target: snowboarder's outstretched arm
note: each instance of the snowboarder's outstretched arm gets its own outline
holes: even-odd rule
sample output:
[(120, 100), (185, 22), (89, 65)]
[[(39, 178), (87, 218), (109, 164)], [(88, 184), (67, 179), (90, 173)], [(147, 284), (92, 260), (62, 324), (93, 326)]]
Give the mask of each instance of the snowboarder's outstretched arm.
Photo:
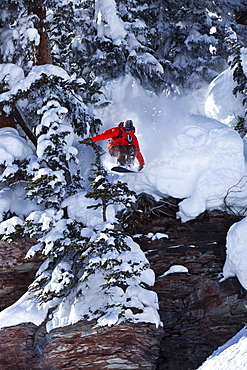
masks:
[(118, 135), (119, 132), (119, 128), (117, 127), (112, 128), (108, 129), (100, 134), (96, 135), (91, 138), (87, 138), (82, 141), (84, 143), (97, 142), (103, 140), (109, 139), (113, 137)]

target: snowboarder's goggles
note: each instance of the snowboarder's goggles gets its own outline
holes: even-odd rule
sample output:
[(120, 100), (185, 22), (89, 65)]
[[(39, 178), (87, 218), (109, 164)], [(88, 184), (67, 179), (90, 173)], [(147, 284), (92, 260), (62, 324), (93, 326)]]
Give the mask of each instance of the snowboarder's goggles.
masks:
[(125, 131), (129, 131), (133, 130), (133, 128), (124, 128)]

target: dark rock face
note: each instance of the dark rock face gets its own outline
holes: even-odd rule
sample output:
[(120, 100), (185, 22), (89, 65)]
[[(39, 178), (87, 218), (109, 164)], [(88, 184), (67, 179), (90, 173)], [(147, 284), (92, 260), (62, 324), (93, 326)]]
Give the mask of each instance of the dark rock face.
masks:
[(64, 363), (63, 359), (59, 360), (61, 352), (70, 364), (70, 369), (93, 369), (97, 370), (110, 369), (143, 369), (152, 370), (156, 369), (156, 365), (159, 354), (159, 346), (162, 335), (162, 330), (157, 328), (153, 325), (143, 324), (106, 328), (94, 332), (91, 330), (86, 331), (83, 323), (78, 323), (69, 329), (63, 328), (53, 330), (49, 337), (49, 344), (45, 347), (44, 354), (45, 361), (50, 369), (59, 369), (63, 368)]
[(145, 324), (127, 325), (118, 327), (104, 328), (96, 331), (91, 329), (92, 323), (84, 322), (80, 322), (74, 325), (53, 330), (51, 333), (40, 336), (39, 328), (30, 323), (20, 325), (0, 330), (0, 368), (6, 370), (12, 370), (14, 369), (25, 370), (29, 368), (33, 370), (40, 369), (48, 370), (55, 369), (60, 370), (65, 368), (70, 370), (83, 369), (99, 370), (110, 369), (118, 369), (155, 370), (158, 356), (159, 356), (159, 346), (162, 335), (162, 328), (157, 329), (154, 325)]
[(33, 343), (35, 335), (36, 326), (30, 323), (20, 324), (20, 325), (7, 328), (0, 330), (0, 368), (4, 370), (25, 369), (34, 369), (37, 363), (34, 352), (33, 347)]
[(36, 260), (31, 262), (24, 261), (25, 256), (28, 251), (32, 245), (32, 240), (26, 241), (21, 241), (9, 244), (0, 241), (0, 311), (7, 307), (11, 305), (18, 299), (26, 292), (27, 288), (32, 282), (40, 262)]
[[(245, 305), (247, 298), (246, 292), (235, 277), (219, 283), (219, 275), (222, 271), (225, 260), (225, 240), (228, 229), (237, 219), (225, 214), (210, 215), (206, 213), (202, 218), (182, 224), (165, 223), (163, 229), (160, 222), (158, 231), (165, 232), (170, 237), (156, 240), (151, 242), (146, 238), (142, 238), (139, 242), (143, 250), (147, 253), (150, 263), (156, 274), (155, 290), (159, 296), (161, 320), (164, 324), (164, 336), (162, 340), (158, 370), (196, 370), (204, 360), (216, 349), (237, 333), (245, 325), (247, 313)], [(187, 268), (190, 273), (175, 273), (162, 276), (172, 265), (181, 265)]]
[[(217, 348), (238, 332), (246, 323), (246, 312), (245, 305), (247, 298), (246, 292), (235, 277), (220, 283), (219, 278), (225, 259), (225, 240), (228, 229), (238, 219), (223, 213), (206, 213), (195, 220), (183, 224), (175, 218), (176, 203), (172, 202), (170, 207), (168, 203), (163, 213), (158, 204), (158, 213), (145, 217), (136, 210), (135, 225), (130, 222), (129, 214), (123, 226), (132, 233), (139, 232), (145, 233), (156, 232), (166, 233), (170, 237), (152, 240), (144, 236), (136, 239), (147, 256), (156, 275), (156, 282), (154, 288), (159, 298), (161, 318), (164, 324), (164, 328), (157, 328), (153, 325), (142, 323), (135, 325), (131, 324), (97, 330), (92, 329), (94, 323), (84, 322), (53, 330), (48, 334), (44, 326), (38, 327), (31, 323), (27, 323), (0, 330), (0, 368), (4, 370), (23, 369), (38, 369), (49, 370), (66, 368), (71, 370), (82, 369), (100, 370), (105, 369), (194, 370)], [(0, 274), (0, 305), (2, 309), (10, 305), (22, 295), (32, 280), (38, 265), (38, 261), (31, 265), (23, 263), (23, 258), (30, 246), (22, 247), (0, 244), (2, 263)], [(182, 265), (188, 269), (188, 273), (163, 274), (173, 265)]]

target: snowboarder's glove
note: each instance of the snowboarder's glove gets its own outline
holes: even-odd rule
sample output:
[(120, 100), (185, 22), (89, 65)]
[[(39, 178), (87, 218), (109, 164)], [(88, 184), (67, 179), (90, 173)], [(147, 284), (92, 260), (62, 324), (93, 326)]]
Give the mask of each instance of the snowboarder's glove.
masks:
[(143, 169), (144, 165), (145, 164), (140, 164), (139, 169), (138, 167), (138, 171), (141, 171)]
[(90, 138), (84, 138), (86, 139), (82, 140), (82, 143), (86, 144), (92, 142), (92, 139)]

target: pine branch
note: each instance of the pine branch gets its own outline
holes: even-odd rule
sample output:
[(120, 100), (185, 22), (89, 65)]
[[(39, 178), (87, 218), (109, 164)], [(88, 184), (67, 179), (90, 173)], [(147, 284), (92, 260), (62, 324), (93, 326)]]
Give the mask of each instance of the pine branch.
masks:
[(16, 107), (13, 112), (14, 116), (15, 119), (27, 136), (34, 145), (36, 148), (37, 146), (37, 139), (36, 137), (29, 128), (25, 122), (22, 115), (17, 107)]

